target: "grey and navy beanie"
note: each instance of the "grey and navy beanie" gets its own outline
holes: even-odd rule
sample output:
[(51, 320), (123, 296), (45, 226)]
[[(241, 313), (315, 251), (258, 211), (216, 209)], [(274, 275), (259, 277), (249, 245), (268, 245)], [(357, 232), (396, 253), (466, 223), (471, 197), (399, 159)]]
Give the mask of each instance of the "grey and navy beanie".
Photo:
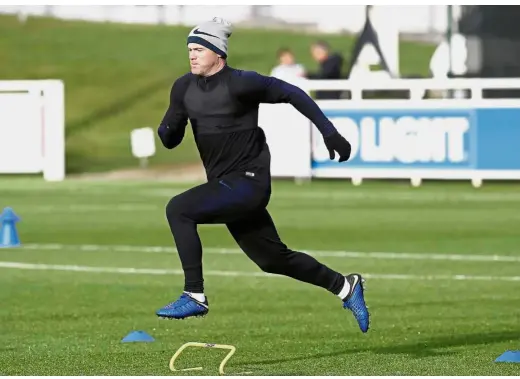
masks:
[(219, 17), (215, 17), (212, 21), (206, 22), (199, 25), (192, 29), (187, 39), (187, 43), (194, 43), (199, 44), (213, 51), (217, 54), (224, 58), (227, 58), (227, 52), (228, 38), (231, 36), (233, 27), (231, 23)]

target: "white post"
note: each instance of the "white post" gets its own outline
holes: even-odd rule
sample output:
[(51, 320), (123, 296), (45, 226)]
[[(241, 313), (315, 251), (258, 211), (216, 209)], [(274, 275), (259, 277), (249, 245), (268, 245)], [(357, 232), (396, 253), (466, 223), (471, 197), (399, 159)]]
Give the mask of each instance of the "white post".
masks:
[(61, 80), (50, 80), (43, 83), (43, 123), (44, 131), (43, 135), (44, 141), (44, 155), (43, 174), (46, 181), (63, 181), (65, 177), (65, 107), (64, 84)]

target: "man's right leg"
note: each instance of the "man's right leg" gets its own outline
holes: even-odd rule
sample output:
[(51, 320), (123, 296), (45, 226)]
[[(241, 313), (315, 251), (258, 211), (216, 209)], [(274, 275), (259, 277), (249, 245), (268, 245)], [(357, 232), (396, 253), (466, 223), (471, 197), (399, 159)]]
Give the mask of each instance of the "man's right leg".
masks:
[(361, 330), (367, 332), (369, 325), (369, 314), (364, 299), (362, 279), (359, 274), (351, 274), (346, 276), (328, 267), (307, 254), (289, 249), (281, 240), (274, 224), (267, 210), (263, 209), (249, 215), (245, 218), (235, 222), (228, 223), (227, 226), (232, 235), (241, 248), (247, 255), (252, 260), (265, 272), (287, 276), (325, 289), (337, 296), (343, 301), (343, 307), (351, 310), (355, 317)]
[(345, 278), (342, 274), (331, 269), (308, 254), (290, 249), (282, 242), (270, 215), (267, 209), (263, 209), (235, 222), (227, 223), (228, 229), (240, 247), (252, 261), (256, 263), (264, 272), (282, 275), (323, 288), (338, 296), (345, 283)]

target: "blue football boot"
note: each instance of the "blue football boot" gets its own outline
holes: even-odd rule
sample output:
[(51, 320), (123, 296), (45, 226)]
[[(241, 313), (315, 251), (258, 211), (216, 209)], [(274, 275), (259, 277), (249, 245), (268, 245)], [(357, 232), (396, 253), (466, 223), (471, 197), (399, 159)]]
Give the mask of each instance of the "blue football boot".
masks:
[(364, 291), (363, 284), (365, 280), (358, 274), (350, 274), (345, 277), (350, 285), (350, 290), (348, 295), (343, 300), (343, 308), (348, 309), (352, 312), (362, 332), (365, 333), (368, 331), (370, 322), (370, 315), (364, 299)]
[(156, 314), (158, 317), (172, 319), (183, 319), (191, 317), (201, 317), (206, 315), (209, 310), (207, 296), (204, 303), (198, 301), (190, 296), (186, 293), (183, 293), (178, 300), (172, 302), (157, 311)]

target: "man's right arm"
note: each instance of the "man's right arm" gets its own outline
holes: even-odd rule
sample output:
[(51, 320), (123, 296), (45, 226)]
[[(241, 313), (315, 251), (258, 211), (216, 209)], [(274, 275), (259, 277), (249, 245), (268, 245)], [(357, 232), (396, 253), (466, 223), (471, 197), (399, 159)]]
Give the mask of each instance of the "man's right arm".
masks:
[(158, 129), (158, 134), (164, 146), (169, 149), (173, 149), (181, 143), (183, 139), (188, 119), (188, 115), (183, 102), (184, 95), (188, 84), (187, 76), (183, 76), (175, 81), (170, 92), (170, 101), (169, 106), (162, 120)]
[(299, 112), (313, 122), (321, 133), (330, 155), (331, 161), (335, 156), (335, 151), (340, 154), (339, 162), (343, 162), (349, 159), (351, 152), (351, 144), (342, 136), (316, 103), (308, 94), (298, 87), (276, 78), (264, 76), (252, 71), (248, 71), (236, 70), (234, 79), (231, 83), (232, 87), (232, 91), (237, 97), (249, 102), (266, 103), (274, 104), (279, 103), (289, 103)]

